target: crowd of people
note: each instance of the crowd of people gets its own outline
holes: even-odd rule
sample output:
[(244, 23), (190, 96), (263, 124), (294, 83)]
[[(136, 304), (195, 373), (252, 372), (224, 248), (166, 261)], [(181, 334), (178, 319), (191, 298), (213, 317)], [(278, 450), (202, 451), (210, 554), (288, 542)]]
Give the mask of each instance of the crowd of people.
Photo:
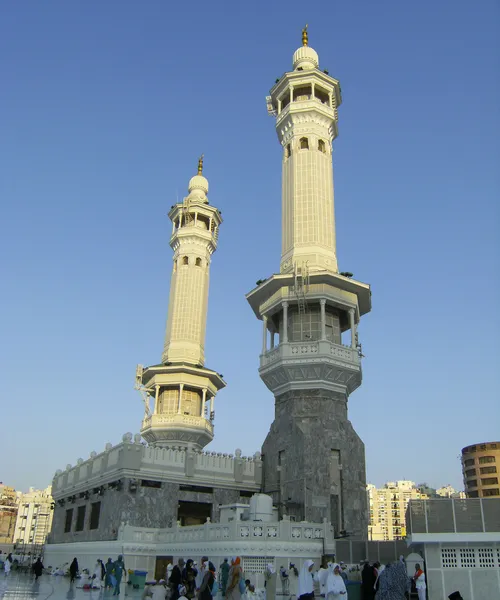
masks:
[(361, 580), (362, 600), (404, 600), (410, 597), (413, 583), (418, 596), (418, 600), (426, 600), (426, 586), (425, 573), (421, 568), (420, 564), (416, 564), (415, 573), (412, 577), (408, 576), (407, 569), (404, 559), (401, 556), (398, 561), (389, 563), (385, 566), (377, 562), (372, 563), (365, 561), (361, 574)]
[(109, 590), (113, 590), (113, 595), (119, 596), (122, 579), (125, 580), (126, 571), (123, 556), (119, 555), (116, 561), (109, 557), (106, 563), (98, 558), (91, 574), (85, 569), (80, 572), (78, 561), (75, 556), (69, 567), (70, 586), (76, 582), (76, 587), (87, 589), (99, 589), (104, 588)]
[[(150, 598), (154, 600), (212, 600), (217, 595), (228, 600), (260, 600), (262, 596), (244, 575), (240, 557), (233, 557), (230, 562), (226, 557), (217, 571), (208, 557), (204, 556), (199, 565), (192, 559), (179, 559), (176, 565), (169, 564), (164, 579), (148, 582), (143, 593), (143, 600)], [(281, 566), (279, 572), (283, 597), (290, 600), (314, 600), (315, 588), (319, 588), (319, 595), (326, 600), (348, 600), (348, 583), (347, 566), (343, 563), (323, 562), (316, 571), (314, 560), (306, 560), (299, 571), (292, 562), (288, 568)], [(426, 576), (420, 564), (415, 564), (415, 574), (410, 578), (403, 556), (399, 560), (383, 565), (378, 562), (364, 561), (361, 573), (361, 600), (408, 600), (413, 587), (420, 600), (426, 600)], [(119, 595), (121, 582), (126, 579), (126, 572), (123, 556), (119, 555), (116, 561), (109, 557), (106, 563), (98, 559), (91, 574), (85, 569), (80, 573), (77, 557), (73, 559), (68, 569), (71, 586), (78, 579), (77, 587), (113, 590), (113, 595)], [(274, 564), (268, 563), (264, 573), (265, 600), (276, 600), (277, 573)], [(36, 582), (45, 570), (40, 556), (31, 566)], [(10, 572), (14, 561), (11, 553), (3, 559), (3, 568), (6, 577)], [(461, 600), (460, 592), (455, 592), (450, 598)], [(56, 570), (53, 574), (64, 574)]]

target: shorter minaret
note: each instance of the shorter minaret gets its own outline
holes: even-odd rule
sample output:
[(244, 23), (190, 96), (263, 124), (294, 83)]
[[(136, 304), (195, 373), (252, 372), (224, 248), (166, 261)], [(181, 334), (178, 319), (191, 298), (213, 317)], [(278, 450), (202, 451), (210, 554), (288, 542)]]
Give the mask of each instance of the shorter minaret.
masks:
[(218, 230), (222, 220), (219, 210), (208, 203), (208, 181), (203, 175), (203, 155), (199, 160), (197, 173), (189, 182), (188, 195), (183, 202), (173, 205), (168, 215), (172, 222), (170, 245), (174, 251), (167, 324), (162, 363), (145, 368), (139, 365), (136, 376), (136, 388), (142, 393), (145, 404), (145, 412), (141, 432), (144, 439), (153, 446), (183, 445), (201, 449), (213, 439), (214, 399), (217, 391), (225, 387), (225, 383), (218, 373), (204, 367), (204, 350), (208, 302), (209, 276), (211, 257), (217, 246)]

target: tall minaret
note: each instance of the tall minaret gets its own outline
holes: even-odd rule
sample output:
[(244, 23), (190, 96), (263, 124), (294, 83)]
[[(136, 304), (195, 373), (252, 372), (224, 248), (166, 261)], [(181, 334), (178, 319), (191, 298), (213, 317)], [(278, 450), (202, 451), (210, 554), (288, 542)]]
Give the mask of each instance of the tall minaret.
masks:
[(264, 466), (264, 492), (271, 494), (281, 511), (309, 521), (320, 521), (325, 518), (332, 522), (336, 532), (345, 531), (352, 537), (366, 538), (368, 520), (367, 507), (364, 445), (348, 420), (347, 407), (349, 395), (361, 384), (361, 350), (357, 330), (360, 317), (371, 310), (371, 293), (368, 285), (352, 279), (352, 275), (338, 272), (335, 231), (332, 156), (332, 143), (337, 135), (337, 108), (341, 102), (340, 84), (325, 71), (320, 71), (318, 54), (309, 46), (307, 27), (302, 31), (302, 45), (293, 55), (293, 70), (284, 74), (267, 97), (268, 112), (276, 118), (276, 130), (282, 150), (282, 250), (280, 273), (271, 276), (248, 294), (247, 298), (257, 317), (263, 321), (263, 336), (259, 370), (261, 378), (275, 396), (275, 419), (263, 446)]
[(203, 175), (203, 155), (198, 162), (198, 172), (189, 182), (188, 195), (183, 202), (173, 205), (168, 215), (172, 222), (170, 245), (174, 251), (167, 324), (162, 364), (146, 367), (139, 366), (136, 375), (136, 387), (141, 391), (145, 404), (145, 412), (141, 432), (144, 439), (154, 446), (179, 445), (189, 445), (198, 449), (202, 448), (213, 439), (214, 396), (226, 385), (220, 374), (204, 367), (204, 349), (208, 302), (209, 276), (211, 257), (217, 246), (218, 232), (222, 219), (219, 210), (208, 203), (208, 181)]

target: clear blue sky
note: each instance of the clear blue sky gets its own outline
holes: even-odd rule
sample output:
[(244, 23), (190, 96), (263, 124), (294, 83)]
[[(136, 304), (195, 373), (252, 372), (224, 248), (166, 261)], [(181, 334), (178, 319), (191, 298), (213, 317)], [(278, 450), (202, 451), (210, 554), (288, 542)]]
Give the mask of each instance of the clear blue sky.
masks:
[(272, 120), (266, 115), (265, 97), (277, 77), (291, 68), (292, 53), (300, 44), (300, 29), (308, 21), (311, 45), (320, 53), (320, 65), (341, 81), (340, 134), (334, 149), (336, 208), (339, 266), (373, 287), (373, 310), (359, 328), (364, 351), (364, 384), (349, 400), (350, 418), (366, 445), (368, 480), (375, 483), (402, 478), (461, 487), (460, 448), (473, 442), (500, 439), (499, 384), (499, 96), (499, 5), (496, 1), (344, 2), (185, 2), (110, 0), (106, 2), (3, 2), (0, 11), (0, 190), (2, 206), (1, 387), (1, 480), (20, 489), (49, 485), (55, 470), (119, 441), (124, 431), (138, 432), (144, 406), (133, 387), (136, 363), (157, 364), (162, 349), (171, 265), (169, 207), (184, 194), (200, 153), (205, 152), (210, 201), (224, 212), (219, 248), (213, 259), (206, 352), (208, 366), (224, 374), (229, 386), (216, 398), (216, 438), (210, 449), (249, 454), (260, 448), (274, 415), (273, 398), (257, 375), (261, 328), (243, 297), (257, 281), (279, 269), (281, 155)]

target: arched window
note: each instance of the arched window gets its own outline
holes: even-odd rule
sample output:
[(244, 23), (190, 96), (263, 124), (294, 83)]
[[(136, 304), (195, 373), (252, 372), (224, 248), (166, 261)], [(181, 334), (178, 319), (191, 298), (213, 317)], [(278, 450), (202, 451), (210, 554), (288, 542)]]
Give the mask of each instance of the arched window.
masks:
[(318, 150), (323, 153), (326, 153), (326, 145), (324, 141), (324, 140), (319, 139), (321, 140), (318, 140)]
[(173, 268), (174, 272), (178, 271), (177, 270), (177, 261), (178, 260), (174, 261)]
[(187, 256), (184, 256), (182, 260), (182, 264), (184, 265), (188, 265), (189, 264), (189, 260)]
[(285, 157), (286, 159), (290, 157), (291, 155), (291, 145), (289, 144), (287, 144), (285, 148)]
[(300, 138), (300, 149), (309, 149), (309, 145), (308, 138), (304, 137), (302, 138)]
[(201, 267), (202, 265), (202, 263), (201, 258), (196, 258), (196, 259), (195, 263), (197, 267)]

